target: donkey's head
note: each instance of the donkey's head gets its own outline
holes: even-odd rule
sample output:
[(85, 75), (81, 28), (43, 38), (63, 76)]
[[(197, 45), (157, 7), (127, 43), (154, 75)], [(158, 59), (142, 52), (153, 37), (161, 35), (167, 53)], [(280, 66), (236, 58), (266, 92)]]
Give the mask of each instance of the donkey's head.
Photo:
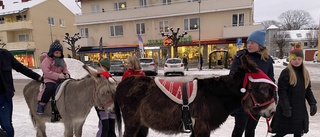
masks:
[(95, 89), (93, 97), (94, 99), (95, 106), (97, 106), (107, 108), (113, 107), (113, 102), (114, 96), (116, 89), (117, 84), (113, 78), (106, 76), (108, 74), (101, 74), (88, 68), (88, 66), (84, 65), (83, 66), (83, 67), (89, 74), (93, 79), (95, 82)]
[(275, 91), (277, 87), (277, 86), (262, 70), (258, 69), (256, 64), (250, 59), (245, 55), (244, 54), (241, 58), (242, 69), (246, 70), (245, 71), (245, 74), (243, 80), (243, 85), (241, 89), (240, 90), (244, 95), (242, 99), (242, 104), (243, 106), (247, 111), (249, 114), (252, 111), (259, 114), (264, 117), (271, 117), (275, 111), (276, 107), (275, 100), (274, 101)]

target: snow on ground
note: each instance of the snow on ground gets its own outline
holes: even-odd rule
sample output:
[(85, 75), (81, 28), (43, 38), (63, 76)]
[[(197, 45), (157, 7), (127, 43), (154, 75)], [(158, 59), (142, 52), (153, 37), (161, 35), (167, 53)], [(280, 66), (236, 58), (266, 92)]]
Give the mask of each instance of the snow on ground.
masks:
[[(31, 120), (29, 116), (29, 111), (22, 94), (22, 91), (17, 91), (15, 96), (13, 99), (14, 104), (13, 119), (13, 125), (14, 123), (16, 137), (32, 137), (36, 136), (36, 131), (33, 127)], [(98, 119), (96, 113), (93, 108), (88, 116), (83, 128), (83, 137), (94, 137), (97, 131)], [(230, 71), (227, 69), (205, 69), (201, 71), (195, 68), (190, 68), (189, 71), (186, 71), (186, 75), (196, 77), (206, 77), (223, 75), (227, 75)], [(78, 79), (84, 77), (88, 73), (81, 67), (83, 63), (77, 60), (65, 58), (69, 70), (72, 77)], [(234, 117), (229, 117), (225, 123), (218, 129), (214, 132), (211, 133), (211, 137), (230, 137), (234, 124)], [(315, 117), (310, 117), (310, 130), (308, 134), (304, 135), (304, 137), (315, 137), (320, 135), (320, 116), (319, 110)], [(46, 132), (49, 137), (62, 137), (64, 128), (63, 124), (59, 123), (46, 123), (47, 127)], [(260, 118), (256, 131), (256, 137), (261, 137), (270, 136), (270, 134), (267, 135), (267, 125), (264, 118)], [(320, 79), (319, 75), (320, 73), (320, 66), (310, 67), (308, 68), (312, 81), (319, 83)], [(274, 65), (275, 79), (277, 80), (280, 73), (285, 67), (283, 64), (283, 60), (276, 60)], [(157, 132), (153, 130), (150, 130), (149, 137), (169, 137), (173, 136), (180, 137), (188, 137), (190, 134), (166, 135)], [(13, 79), (29, 79), (21, 74), (13, 71)], [(42, 75), (41, 69), (34, 69), (34, 71)], [(163, 70), (159, 70), (159, 75), (163, 75)], [(304, 62), (307, 63), (313, 63), (311, 62)]]

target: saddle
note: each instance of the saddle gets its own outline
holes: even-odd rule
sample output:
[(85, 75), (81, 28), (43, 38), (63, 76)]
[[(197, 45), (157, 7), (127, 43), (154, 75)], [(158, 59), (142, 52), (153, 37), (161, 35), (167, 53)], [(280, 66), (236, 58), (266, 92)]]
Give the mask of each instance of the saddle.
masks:
[[(179, 104), (183, 104), (182, 95), (182, 90), (183, 82), (179, 82), (167, 81), (158, 77), (157, 76), (154, 80), (156, 84), (161, 90), (164, 94), (168, 96), (170, 99)], [(187, 90), (188, 100), (189, 104), (193, 102), (196, 96), (197, 92), (197, 80), (192, 80), (194, 81), (187, 82)]]

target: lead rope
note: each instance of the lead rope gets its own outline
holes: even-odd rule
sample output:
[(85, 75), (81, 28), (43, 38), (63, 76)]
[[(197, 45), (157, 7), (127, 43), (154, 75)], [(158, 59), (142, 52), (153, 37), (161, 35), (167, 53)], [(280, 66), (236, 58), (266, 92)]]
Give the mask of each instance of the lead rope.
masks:
[(267, 128), (267, 132), (266, 137), (268, 136), (269, 132), (271, 132), (270, 122), (269, 124), (270, 120), (271, 122), (272, 117), (268, 118), (266, 118)]

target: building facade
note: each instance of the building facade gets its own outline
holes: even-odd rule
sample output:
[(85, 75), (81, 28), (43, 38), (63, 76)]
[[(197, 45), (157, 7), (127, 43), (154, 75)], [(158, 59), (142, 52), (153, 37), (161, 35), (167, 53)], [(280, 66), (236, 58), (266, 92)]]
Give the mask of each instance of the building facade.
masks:
[[(102, 45), (103, 57), (109, 57), (111, 60), (116, 59), (124, 60), (130, 55), (139, 54), (138, 42), (138, 35), (142, 37), (144, 52), (144, 57), (158, 59), (160, 64), (164, 62), (166, 58), (173, 57), (174, 47), (164, 44), (164, 37), (160, 33), (171, 34), (170, 27), (176, 32), (179, 27), (178, 35), (187, 32), (187, 35), (181, 38), (177, 48), (177, 56), (181, 58), (186, 54), (190, 63), (198, 61), (199, 54), (202, 54), (204, 62), (208, 63), (210, 57), (212, 59), (212, 63), (216, 63), (220, 59), (225, 60), (229, 57), (233, 57), (238, 49), (242, 48), (249, 34), (255, 30), (264, 28), (262, 25), (255, 25), (253, 22), (253, 0), (226, 0), (222, 1), (206, 0), (202, 0), (200, 3), (196, 0), (117, 0), (113, 1), (97, 0), (75, 0), (81, 3), (82, 13), (76, 15), (75, 23), (82, 37), (77, 43), (82, 47), (79, 52), (83, 61), (96, 62), (99, 58), (99, 39), (103, 37)], [(228, 50), (227, 54), (218, 52), (211, 54), (212, 51), (220, 51)]]
[[(20, 1), (15, 1), (9, 5), (4, 5), (2, 1), (0, 1), (0, 7), (2, 7), (0, 10), (0, 38), (1, 42), (7, 44), (3, 47), (7, 49), (15, 56), (15, 58), (26, 66), (31, 67), (40, 67), (40, 62), (39, 58), (42, 52), (48, 52), (49, 47), (53, 40), (58, 39), (62, 42), (66, 33), (73, 33), (77, 32), (77, 28), (74, 25), (74, 14), (61, 3), (57, 0), (22, 0)], [(64, 54), (66, 55), (72, 53), (65, 48), (64, 49)]]

